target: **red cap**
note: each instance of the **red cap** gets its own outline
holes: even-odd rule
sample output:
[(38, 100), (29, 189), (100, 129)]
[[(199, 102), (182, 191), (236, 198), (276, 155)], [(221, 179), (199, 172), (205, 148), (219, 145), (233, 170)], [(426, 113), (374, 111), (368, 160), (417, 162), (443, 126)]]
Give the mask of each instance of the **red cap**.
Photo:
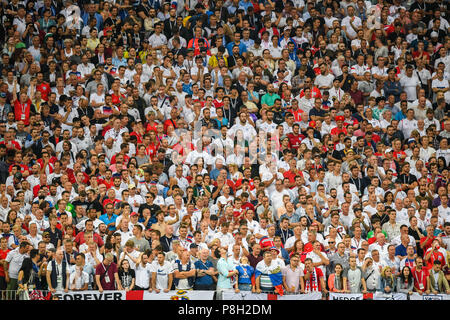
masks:
[(335, 119), (335, 121), (344, 121), (345, 120), (344, 116), (336, 116)]
[(129, 215), (131, 216), (135, 216), (139, 214), (137, 212), (133, 212)]
[(310, 121), (309, 124), (310, 127), (315, 128), (316, 126), (316, 122), (314, 121)]

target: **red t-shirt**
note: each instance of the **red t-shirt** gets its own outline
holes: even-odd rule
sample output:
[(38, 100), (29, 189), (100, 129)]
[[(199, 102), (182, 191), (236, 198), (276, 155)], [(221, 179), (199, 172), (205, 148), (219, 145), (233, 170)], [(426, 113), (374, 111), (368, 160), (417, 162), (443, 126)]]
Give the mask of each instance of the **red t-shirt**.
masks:
[(220, 108), (224, 106), (224, 104), (223, 100), (220, 100), (220, 101), (216, 99), (214, 99), (212, 103), (213, 104), (215, 108)]
[(0, 144), (2, 144), (6, 145), (7, 149), (15, 149), (19, 151), (21, 150), (20, 144), (16, 141), (13, 140), (11, 141), (7, 144), (5, 141), (1, 141)]
[[(253, 179), (247, 179), (249, 182), (249, 188), (250, 190), (254, 190), (255, 188)], [(235, 184), (235, 188), (237, 188), (242, 185), (242, 180), (246, 178), (241, 178), (243, 179), (239, 179)]]
[(342, 132), (346, 135), (347, 135), (347, 131), (345, 127), (344, 127), (341, 129), (340, 129), (337, 127), (336, 127), (332, 129), (330, 133), (332, 134), (330, 135), (338, 135)]
[(148, 133), (150, 131), (155, 131), (153, 132), (157, 133), (157, 123), (155, 122), (152, 126), (149, 122), (146, 127), (146, 132)]
[(245, 202), (247, 203), (242, 204), (242, 208), (245, 210), (250, 210), (255, 211), (255, 209), (254, 205), (249, 202)]
[(173, 119), (169, 119), (164, 122), (164, 132), (167, 133), (167, 130), (169, 126), (173, 126), (174, 129), (177, 129), (177, 126), (176, 121), (172, 120)]
[(30, 117), (31, 105), (32, 103), (30, 99), (23, 104), (21, 104), (18, 98), (14, 103), (14, 108), (15, 120), (18, 121), (22, 120), (27, 127), (30, 123), (29, 119)]
[[(11, 250), (9, 249), (5, 249), (7, 250), (0, 250), (0, 260), (2, 260), (6, 259), (7, 255)], [(4, 269), (3, 264), (0, 264), (0, 277), (5, 277), (5, 273)]]
[(286, 110), (294, 115), (294, 121), (297, 122), (301, 122), (302, 120), (301, 116), (304, 111), (300, 109), (295, 110), (291, 109)]
[[(314, 98), (322, 98), (322, 95), (320, 91), (317, 87), (313, 86), (315, 87), (312, 87), (311, 92), (311, 97)], [(300, 98), (302, 98), (305, 94), (303, 88), (300, 93)]]
[[(84, 236), (85, 232), (82, 232), (78, 233), (74, 240), (75, 242), (78, 246), (84, 243), (85, 243), (85, 241)], [(96, 233), (94, 233), (93, 236), (93, 241), (100, 247), (104, 246), (104, 242), (102, 238)]]
[(44, 82), (37, 86), (36, 85), (36, 90), (40, 92), (41, 92), (41, 96), (44, 101), (48, 101), (48, 95), (49, 95), (51, 91), (50, 86), (48, 83)]
[[(418, 288), (423, 291), (425, 291), (427, 288), (427, 278), (429, 275), (429, 273), (427, 269), (423, 267), (421, 271), (417, 271), (416, 268), (413, 268), (411, 272), (414, 280), (414, 287)], [(420, 284), (424, 285), (421, 288)]]
[(426, 244), (424, 248), (423, 247), (423, 252), (427, 252), (427, 250), (431, 247), (432, 241), (435, 239), (434, 235), (431, 239), (427, 237), (422, 237), (420, 240), (420, 245), (422, 246), (423, 243), (426, 242)]
[(298, 149), (301, 143), (301, 142), (305, 137), (304, 135), (300, 134), (296, 135), (292, 133), (288, 133), (287, 136), (289, 140), (289, 144), (290, 148), (294, 149)]
[[(427, 268), (430, 269), (431, 269), (435, 260), (439, 260), (440, 261), (442, 266), (445, 266), (446, 264), (445, 258), (443, 254), (441, 252), (437, 251), (433, 252), (430, 257), (426, 262)], [(431, 252), (432, 248), (430, 247), (427, 251), (426, 249), (424, 256), (427, 256), (428, 253)]]
[(299, 171), (296, 173), (295, 173), (290, 170), (283, 173), (284, 178), (288, 178), (290, 183), (294, 183), (295, 181), (295, 177), (298, 175), (302, 176), (302, 172), (300, 171)]

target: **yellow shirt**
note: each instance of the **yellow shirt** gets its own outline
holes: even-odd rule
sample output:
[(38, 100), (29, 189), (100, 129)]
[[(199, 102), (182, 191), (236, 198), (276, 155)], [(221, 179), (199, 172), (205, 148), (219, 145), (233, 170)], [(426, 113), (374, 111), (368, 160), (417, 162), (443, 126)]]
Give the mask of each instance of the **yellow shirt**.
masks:
[[(218, 67), (218, 59), (216, 55), (213, 55), (209, 60), (208, 65), (213, 69), (217, 67)], [(228, 68), (228, 65), (227, 58), (224, 56), (222, 56), (223, 60), (224, 58), (225, 64)]]
[(87, 42), (87, 47), (89, 50), (94, 52), (96, 48), (100, 42), (101, 41), (97, 38), (93, 39), (94, 38), (89, 38)]

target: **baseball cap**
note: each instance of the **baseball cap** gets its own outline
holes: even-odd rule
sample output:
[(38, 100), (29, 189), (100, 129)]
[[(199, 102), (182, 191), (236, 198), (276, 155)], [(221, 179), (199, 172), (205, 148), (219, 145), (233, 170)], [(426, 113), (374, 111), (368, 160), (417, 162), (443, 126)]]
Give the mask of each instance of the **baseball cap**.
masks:
[(345, 120), (344, 116), (336, 116), (335, 119), (335, 121), (344, 121)]
[(136, 188), (136, 185), (133, 183), (132, 183), (128, 185), (128, 189), (132, 189)]
[(408, 144), (412, 142), (416, 142), (417, 141), (413, 138), (409, 138), (407, 142)]
[(137, 212), (133, 212), (129, 215), (132, 216), (136, 216), (139, 214)]
[(436, 37), (440, 36), (439, 35), (437, 32), (433, 31), (434, 32), (431, 32), (430, 36), (431, 38)]
[(278, 252), (279, 254), (279, 250), (274, 246), (270, 247), (270, 250), (274, 250)]
[(316, 122), (312, 120), (311, 122), (310, 120), (308, 125), (313, 128), (317, 127), (316, 126)]
[(50, 233), (46, 231), (42, 233), (42, 237), (50, 236)]
[(197, 249), (198, 247), (198, 245), (194, 243), (193, 243), (191, 244), (190, 245), (190, 249)]
[(394, 151), (390, 148), (389, 148), (385, 150), (385, 153), (388, 153)]
[(2, 92), (0, 94), (0, 98), (6, 98), (6, 93)]

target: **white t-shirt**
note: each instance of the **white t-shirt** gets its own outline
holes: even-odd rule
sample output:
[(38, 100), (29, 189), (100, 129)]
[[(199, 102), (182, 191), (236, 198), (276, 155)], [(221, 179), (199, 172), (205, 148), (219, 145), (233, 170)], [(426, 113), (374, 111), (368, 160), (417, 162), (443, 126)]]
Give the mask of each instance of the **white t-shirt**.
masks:
[(136, 266), (135, 272), (136, 276), (135, 285), (145, 289), (150, 287), (150, 281), (152, 270), (151, 264), (147, 263), (144, 267), (140, 262), (140, 264)]
[(81, 277), (80, 277), (76, 280), (76, 282), (75, 279), (77, 272), (75, 271), (70, 274), (69, 282), (69, 289), (73, 288), (72, 285), (74, 282), (75, 281), (75, 283), (75, 289), (81, 289), (86, 285), (84, 284), (89, 283), (89, 274), (83, 271), (81, 273)]
[(166, 261), (165, 260), (162, 266), (157, 262), (159, 261), (154, 261), (151, 263), (151, 267), (152, 273), (156, 273), (156, 288), (162, 290), (168, 288), (168, 282), (169, 274), (172, 274), (174, 271), (173, 266), (170, 262)]
[(96, 103), (100, 103), (104, 104), (105, 102), (105, 94), (98, 95), (97, 92), (93, 92), (95, 93), (91, 93), (90, 98), (90, 103), (94, 102)]
[[(356, 32), (351, 25), (350, 22), (352, 18), (351, 18), (348, 16), (346, 16), (342, 21), (341, 26), (345, 26), (346, 28), (346, 30), (351, 39), (355, 38), (357, 34)], [(353, 19), (352, 23), (356, 28), (358, 28), (362, 26), (361, 19), (358, 17), (354, 16), (354, 21)]]
[(403, 76), (400, 80), (400, 84), (406, 93), (407, 95), (407, 100), (412, 101), (416, 100), (417, 98), (417, 86), (421, 86), (418, 78), (413, 74), (412, 77)]
[[(122, 252), (120, 256), (119, 260), (123, 258), (127, 259), (128, 260), (130, 265), (130, 269), (132, 269), (136, 270), (136, 265), (134, 261), (127, 256), (126, 257), (125, 252)], [(130, 253), (129, 254), (130, 256), (135, 259), (138, 259), (141, 253), (137, 250), (134, 250)], [(126, 250), (125, 248), (124, 250)]]
[[(326, 76), (322, 75), (318, 75), (315, 80), (314, 84), (319, 88), (325, 86), (331, 88), (333, 84), (333, 81), (335, 77), (330, 73), (329, 72)], [(323, 93), (323, 89), (321, 89), (321, 93)]]
[(8, 273), (9, 271), (9, 277), (12, 279), (17, 279), (21, 267), (24, 259), (29, 255), (25, 254), (21, 254), (19, 251), (19, 247), (17, 247), (17, 248), (11, 251), (7, 254), (6, 260), (9, 264)]

